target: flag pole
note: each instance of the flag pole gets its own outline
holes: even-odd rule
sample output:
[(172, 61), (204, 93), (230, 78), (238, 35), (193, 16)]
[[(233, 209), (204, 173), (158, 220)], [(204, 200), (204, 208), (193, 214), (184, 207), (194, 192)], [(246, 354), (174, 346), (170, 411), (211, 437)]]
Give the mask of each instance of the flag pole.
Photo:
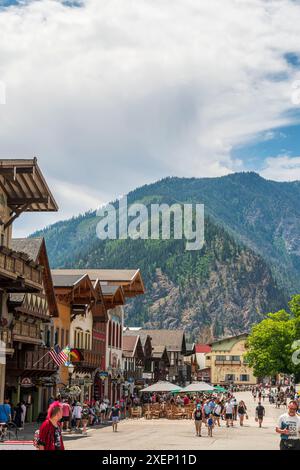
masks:
[(39, 362), (43, 360), (43, 358), (47, 356), (47, 353), (48, 355), (50, 351), (49, 350), (36, 362), (34, 363), (32, 367), (34, 368)]

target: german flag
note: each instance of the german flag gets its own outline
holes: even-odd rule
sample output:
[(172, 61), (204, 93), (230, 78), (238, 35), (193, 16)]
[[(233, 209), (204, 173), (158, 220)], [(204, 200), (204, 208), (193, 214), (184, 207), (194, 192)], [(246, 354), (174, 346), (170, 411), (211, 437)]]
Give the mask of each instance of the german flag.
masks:
[(73, 348), (70, 351), (70, 361), (73, 362), (80, 362), (84, 360), (83, 354), (77, 349)]

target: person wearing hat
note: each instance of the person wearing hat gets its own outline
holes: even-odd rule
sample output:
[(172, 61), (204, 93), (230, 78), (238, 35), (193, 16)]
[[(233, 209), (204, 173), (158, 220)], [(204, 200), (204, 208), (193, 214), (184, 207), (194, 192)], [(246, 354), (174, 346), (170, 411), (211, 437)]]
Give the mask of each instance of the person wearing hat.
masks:
[(201, 403), (198, 403), (195, 408), (193, 414), (195, 424), (196, 432), (196, 436), (201, 437), (202, 418), (203, 416)]

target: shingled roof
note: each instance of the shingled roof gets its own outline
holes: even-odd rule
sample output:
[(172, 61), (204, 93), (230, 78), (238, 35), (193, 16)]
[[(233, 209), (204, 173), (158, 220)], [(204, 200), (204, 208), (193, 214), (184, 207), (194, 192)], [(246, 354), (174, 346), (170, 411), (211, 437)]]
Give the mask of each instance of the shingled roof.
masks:
[(154, 349), (155, 350), (162, 346), (165, 346), (168, 352), (181, 352), (184, 354), (186, 350), (185, 334), (183, 330), (168, 330), (164, 329), (158, 330), (149, 330), (143, 329), (145, 330), (140, 330), (139, 334), (143, 333), (149, 335), (151, 338), (151, 342)]
[(36, 238), (13, 238), (11, 241), (11, 247), (14, 251), (21, 252), (27, 254), (29, 258), (36, 262), (37, 262), (42, 245), (43, 241), (43, 237), (38, 237)]

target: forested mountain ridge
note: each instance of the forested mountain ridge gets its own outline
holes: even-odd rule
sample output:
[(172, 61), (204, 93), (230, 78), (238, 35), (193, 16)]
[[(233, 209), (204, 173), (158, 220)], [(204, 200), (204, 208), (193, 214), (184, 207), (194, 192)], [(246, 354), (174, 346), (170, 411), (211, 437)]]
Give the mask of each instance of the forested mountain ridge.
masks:
[(300, 183), (279, 183), (265, 180), (255, 173), (238, 173), (219, 178), (168, 178), (137, 189), (128, 194), (128, 202), (161, 203), (204, 203), (206, 216), (205, 229), (205, 244), (202, 250), (193, 252), (185, 251), (185, 240), (98, 240), (96, 236), (97, 217), (94, 211), (66, 221), (62, 221), (34, 234), (45, 237), (52, 267), (83, 267), (140, 268), (146, 283), (147, 294), (130, 303), (126, 309), (127, 323), (131, 325), (177, 328), (182, 326), (196, 338), (205, 340), (244, 331), (269, 311), (285, 306), (289, 294), (300, 290), (300, 207)]

